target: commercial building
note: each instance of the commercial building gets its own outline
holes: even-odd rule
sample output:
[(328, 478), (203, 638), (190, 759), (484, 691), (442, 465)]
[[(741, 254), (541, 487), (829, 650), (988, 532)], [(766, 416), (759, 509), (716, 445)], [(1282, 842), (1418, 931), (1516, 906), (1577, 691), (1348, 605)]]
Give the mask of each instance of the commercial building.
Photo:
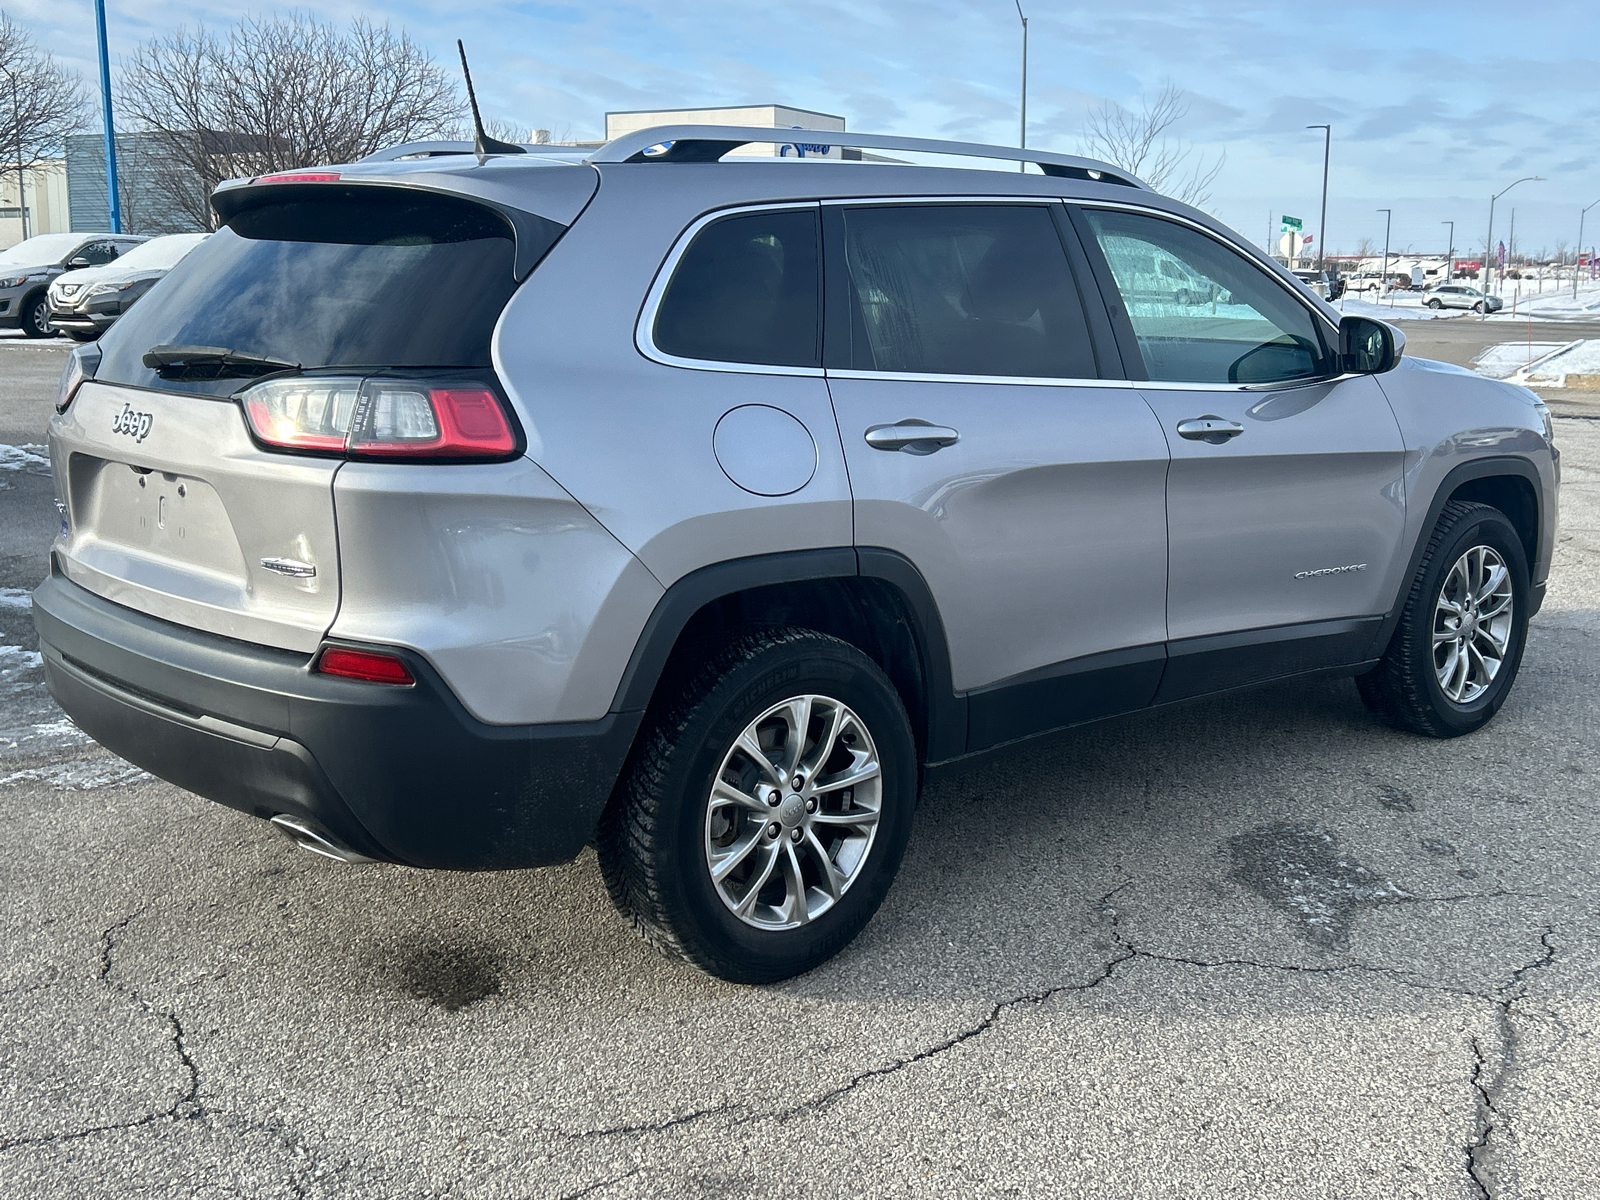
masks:
[(6, 249), (22, 240), (24, 236), (69, 231), (68, 187), (64, 159), (48, 159), (25, 167), (21, 173), (21, 187), (19, 191), (19, 174), (15, 164), (8, 167), (0, 162), (0, 249)]
[[(606, 140), (650, 127), (677, 124), (707, 124), (779, 129), (816, 129), (843, 132), (846, 127), (845, 119), (839, 116), (777, 104), (610, 112), (605, 114)], [(748, 145), (734, 150), (732, 156), (759, 157), (860, 157), (859, 153), (845, 154), (836, 146), (804, 142)]]

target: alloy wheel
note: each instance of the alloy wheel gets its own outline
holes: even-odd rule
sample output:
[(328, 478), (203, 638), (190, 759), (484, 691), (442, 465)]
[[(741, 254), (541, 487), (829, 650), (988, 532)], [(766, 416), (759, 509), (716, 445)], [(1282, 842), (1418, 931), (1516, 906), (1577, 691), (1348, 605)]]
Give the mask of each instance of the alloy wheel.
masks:
[(1444, 697), (1458, 705), (1471, 704), (1487, 691), (1502, 667), (1510, 646), (1514, 613), (1514, 592), (1511, 574), (1499, 553), (1489, 546), (1479, 545), (1468, 549), (1447, 573), (1436, 602), (1433, 626), (1433, 665)]
[(851, 708), (828, 696), (807, 693), (773, 705), (748, 724), (725, 755), (711, 786), (704, 826), (705, 864), (721, 901), (740, 920), (761, 930), (783, 930), (809, 924), (835, 905), (858, 876), (871, 851), (881, 813), (884, 785), (878, 752), (866, 724)]

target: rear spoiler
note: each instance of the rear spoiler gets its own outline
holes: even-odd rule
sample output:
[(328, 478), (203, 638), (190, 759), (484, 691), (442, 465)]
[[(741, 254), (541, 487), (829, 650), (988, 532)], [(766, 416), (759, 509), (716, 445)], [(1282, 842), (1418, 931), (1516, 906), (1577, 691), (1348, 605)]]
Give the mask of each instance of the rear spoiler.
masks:
[(437, 186), (411, 178), (342, 176), (335, 168), (224, 182), (212, 193), (211, 204), (223, 224), (253, 209), (290, 202), (371, 202), (377, 192), (392, 200), (409, 194), (415, 198), (432, 197), (476, 206), (497, 216), (505, 225), (514, 243), (514, 277), (519, 283), (529, 275), (565, 231), (569, 225), (459, 188)]

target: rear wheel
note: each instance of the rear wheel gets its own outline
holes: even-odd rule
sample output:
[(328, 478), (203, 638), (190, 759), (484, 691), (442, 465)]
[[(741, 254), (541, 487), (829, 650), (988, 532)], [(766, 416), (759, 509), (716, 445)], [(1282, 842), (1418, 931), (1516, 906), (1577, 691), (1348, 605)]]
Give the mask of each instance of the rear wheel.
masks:
[(875, 663), (843, 641), (810, 631), (792, 629), (745, 634), (709, 657), (650, 723), (629, 776), (605, 813), (597, 843), (601, 867), (614, 903), (647, 942), (730, 982), (767, 983), (813, 969), (848, 944), (877, 910), (896, 873), (909, 836), (918, 785), (915, 743), (900, 696)]
[(1437, 298), (1431, 298), (1426, 302), (1426, 306), (1431, 309), (1437, 310), (1442, 309), (1443, 305), (1441, 301)]
[(41, 293), (26, 300), (20, 312), (21, 326), (26, 336), (37, 338), (51, 336), (56, 332), (50, 322), (50, 313), (47, 296)]
[(1526, 554), (1516, 529), (1500, 510), (1477, 503), (1453, 502), (1446, 505), (1417, 570), (1398, 626), (1379, 666), (1356, 681), (1366, 704), (1399, 726), (1427, 736), (1452, 737), (1475, 731), (1493, 718), (1509, 692), (1518, 671), (1526, 637), (1530, 585)]

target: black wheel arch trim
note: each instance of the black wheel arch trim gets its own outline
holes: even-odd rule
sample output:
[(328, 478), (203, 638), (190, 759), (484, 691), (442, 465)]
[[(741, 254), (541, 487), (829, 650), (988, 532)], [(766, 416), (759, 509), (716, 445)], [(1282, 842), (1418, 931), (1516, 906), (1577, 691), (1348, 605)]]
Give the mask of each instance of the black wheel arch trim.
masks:
[(921, 664), (927, 708), (926, 757), (930, 763), (958, 757), (966, 750), (966, 698), (954, 692), (947, 639), (933, 595), (921, 573), (909, 559), (895, 551), (870, 547), (831, 547), (752, 556), (709, 565), (688, 573), (668, 587), (647, 621), (622, 676), (611, 707), (612, 712), (641, 712), (648, 706), (679, 637), (695, 614), (713, 601), (761, 587), (806, 581), (860, 577), (882, 581), (897, 591), (905, 601)]
[[(1533, 540), (1534, 553), (1529, 555), (1530, 573), (1537, 570), (1536, 556), (1544, 531), (1550, 527), (1550, 500), (1537, 467), (1530, 460), (1517, 456), (1501, 455), (1483, 457), (1459, 464), (1448, 472), (1435, 490), (1425, 518), (1420, 527), (1393, 605), (1382, 621), (1370, 649), (1372, 657), (1382, 656), (1400, 621), (1406, 596), (1445, 505), (1460, 487), (1475, 480), (1513, 475), (1525, 479), (1533, 489), (1536, 503), (1536, 527)], [(1545, 591), (1545, 582), (1530, 579), (1530, 592), (1533, 598), (1531, 617), (1541, 605)]]

